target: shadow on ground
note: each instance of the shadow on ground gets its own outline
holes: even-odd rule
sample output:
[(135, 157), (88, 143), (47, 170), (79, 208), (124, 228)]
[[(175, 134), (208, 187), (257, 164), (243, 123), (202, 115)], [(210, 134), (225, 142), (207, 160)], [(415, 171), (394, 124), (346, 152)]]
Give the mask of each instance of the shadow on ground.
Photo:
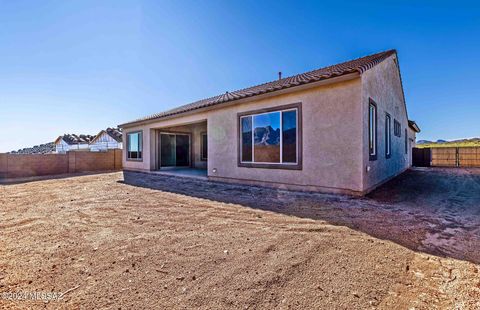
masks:
[(381, 239), (389, 240), (413, 250), (444, 257), (450, 257), (480, 263), (480, 169), (453, 169), (429, 168), (427, 169), (412, 169), (382, 186), (367, 196), (362, 198), (347, 196), (297, 192), (259, 187), (212, 182), (192, 179), (131, 172), (124, 172), (124, 183), (131, 185), (232, 204), (299, 217), (325, 221), (331, 224), (345, 226)]

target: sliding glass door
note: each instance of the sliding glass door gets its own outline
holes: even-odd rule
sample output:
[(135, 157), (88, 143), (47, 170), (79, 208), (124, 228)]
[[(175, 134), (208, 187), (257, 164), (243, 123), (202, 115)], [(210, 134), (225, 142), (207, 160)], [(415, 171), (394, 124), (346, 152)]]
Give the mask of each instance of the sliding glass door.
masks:
[(160, 138), (160, 167), (177, 166), (190, 166), (190, 136), (186, 134), (179, 134), (161, 133)]
[(175, 135), (167, 134), (166, 134), (161, 134), (160, 145), (160, 152), (161, 166), (176, 166)]

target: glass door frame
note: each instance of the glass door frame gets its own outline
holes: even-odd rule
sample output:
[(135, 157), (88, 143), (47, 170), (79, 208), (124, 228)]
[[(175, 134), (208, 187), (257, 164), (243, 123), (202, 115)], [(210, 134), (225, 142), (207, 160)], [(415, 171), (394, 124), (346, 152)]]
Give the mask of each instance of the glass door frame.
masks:
[[(192, 167), (192, 133), (178, 132), (161, 130), (157, 130), (157, 142), (156, 149), (157, 157), (156, 162), (157, 170), (161, 170), (162, 168), (175, 167)], [(175, 165), (171, 166), (162, 166), (161, 163), (161, 142), (162, 136), (161, 138), (162, 133), (164, 135), (174, 135), (175, 137), (175, 150), (176, 148), (176, 137), (177, 135), (188, 136), (188, 165), (184, 166), (177, 166), (175, 158)]]

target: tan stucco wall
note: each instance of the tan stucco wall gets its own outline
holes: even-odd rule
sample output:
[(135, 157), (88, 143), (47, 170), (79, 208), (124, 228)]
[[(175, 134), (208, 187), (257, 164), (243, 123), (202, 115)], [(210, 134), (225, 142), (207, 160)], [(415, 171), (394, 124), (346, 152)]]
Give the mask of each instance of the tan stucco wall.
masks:
[[(364, 183), (363, 190), (370, 190), (385, 181), (401, 173), (410, 166), (411, 147), (405, 155), (405, 130), (408, 126), (407, 115), (403, 95), (399, 72), (396, 64), (394, 60), (396, 56), (392, 56), (363, 74), (361, 79), (362, 81), (363, 137), (365, 143), (362, 151), (364, 164), (362, 171)], [(377, 134), (377, 146), (378, 152), (376, 161), (369, 161), (368, 140), (368, 114), (369, 98), (373, 99), (377, 105), (377, 117), (378, 121)], [(391, 115), (391, 140), (392, 154), (388, 160), (385, 155), (385, 121), (386, 113)], [(394, 118), (401, 123), (401, 137), (394, 136)], [(371, 168), (367, 172), (367, 167)]]
[[(138, 130), (143, 130), (143, 144), (151, 148), (144, 147), (144, 157), (142, 162), (123, 160), (124, 169), (142, 170), (146, 171), (155, 169), (155, 129), (194, 123), (207, 120), (208, 144), (208, 174), (212, 179), (243, 182), (256, 181), (263, 185), (271, 185), (279, 187), (326, 191), (331, 192), (357, 192), (362, 190), (362, 157), (357, 155), (362, 153), (362, 137), (361, 96), (361, 82), (359, 77), (350, 80), (316, 87), (247, 102), (205, 112), (164, 120), (124, 129), (125, 133)], [(303, 152), (303, 165), (302, 170), (267, 169), (238, 167), (238, 134), (237, 113), (289, 104), (302, 102)], [(200, 143), (194, 141), (195, 152), (199, 155)], [(204, 130), (197, 127), (198, 134)]]
[[(394, 60), (395, 55), (367, 71), (360, 77), (352, 77), (348, 80), (322, 85), (311, 86), (264, 97), (260, 96), (232, 103), (228, 106), (159, 121), (153, 121), (137, 126), (124, 128), (125, 133), (138, 130), (143, 130), (144, 156), (143, 161), (139, 162), (123, 160), (124, 169), (142, 170), (147, 171), (155, 169), (156, 135), (158, 129), (186, 125), (193, 134), (194, 167), (206, 168), (206, 164), (200, 161), (200, 133), (205, 131), (205, 121), (207, 121), (208, 142), (208, 175), (210, 179), (274, 186), (288, 188), (315, 190), (331, 192), (352, 192), (361, 193), (369, 190), (402, 172), (411, 165), (411, 142), (406, 155), (404, 145), (404, 131), (408, 126), (407, 116), (398, 69)], [(238, 167), (238, 113), (302, 102), (302, 115), (303, 165), (301, 170), (271, 169)], [(369, 97), (376, 101), (378, 118), (377, 141), (378, 154), (376, 161), (369, 161), (368, 148), (368, 107)], [(392, 116), (392, 158), (385, 159), (385, 116), (387, 112)], [(396, 137), (393, 132), (394, 119), (401, 123), (401, 137)], [(410, 138), (415, 134), (408, 130)]]
[[(284, 184), (306, 186), (310, 190), (318, 190), (333, 191), (337, 189), (351, 191), (358, 191), (362, 189), (361, 170), (362, 163), (360, 154), (362, 150), (361, 127), (361, 106), (360, 101), (361, 87), (360, 78), (353, 80), (327, 85), (243, 104), (224, 109), (212, 111), (208, 117), (209, 151), (209, 176), (226, 180), (235, 179), (274, 183), (281, 187), (289, 187)], [(238, 134), (237, 113), (246, 112), (258, 109), (284, 105), (302, 102), (303, 144), (303, 170), (266, 169), (238, 167)], [(217, 169), (215, 174), (212, 169)]]
[[(123, 141), (125, 146), (123, 149), (123, 167), (130, 170), (151, 171), (156, 169), (156, 149), (157, 133), (159, 129), (172, 127), (182, 125), (189, 125), (204, 122), (207, 120), (207, 113), (200, 113), (164, 120), (157, 122), (146, 123), (124, 128)], [(143, 133), (143, 157), (142, 161), (130, 161), (126, 159), (127, 146), (126, 139), (127, 133), (141, 130)], [(203, 128), (198, 130), (205, 128), (203, 124)]]

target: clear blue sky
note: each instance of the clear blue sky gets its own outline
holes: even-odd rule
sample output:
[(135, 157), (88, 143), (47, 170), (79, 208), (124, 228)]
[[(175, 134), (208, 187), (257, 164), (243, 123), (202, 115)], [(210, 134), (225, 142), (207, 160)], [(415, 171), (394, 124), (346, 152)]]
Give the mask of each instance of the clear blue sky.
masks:
[(96, 133), (101, 129), (206, 97), (275, 79), (279, 70), (286, 76), (392, 48), (398, 50), (409, 114), (423, 129), (418, 139), (449, 139), (480, 136), (480, 8), (472, 3), (434, 1), (430, 4), (397, 1), (385, 2), (332, 1), (328, 3), (287, 1), (86, 1), (0, 1), (0, 152), (52, 141), (62, 133)]

